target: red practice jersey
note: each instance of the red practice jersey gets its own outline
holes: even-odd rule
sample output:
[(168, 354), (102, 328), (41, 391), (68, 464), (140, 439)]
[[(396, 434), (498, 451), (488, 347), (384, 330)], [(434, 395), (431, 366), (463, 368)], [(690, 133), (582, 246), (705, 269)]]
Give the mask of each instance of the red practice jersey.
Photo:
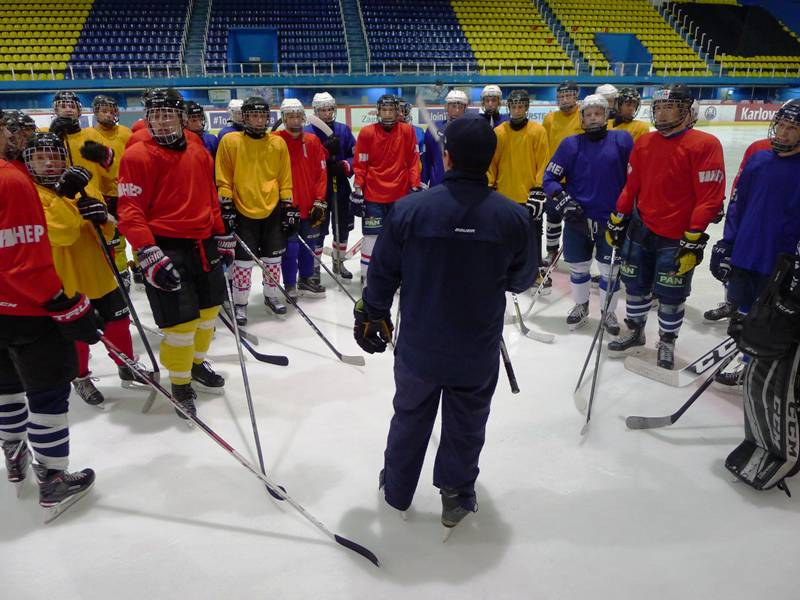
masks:
[(213, 174), (213, 160), (202, 144), (189, 142), (185, 151), (169, 150), (150, 139), (138, 143), (126, 150), (120, 165), (118, 192), (119, 229), (136, 250), (156, 243), (153, 236), (201, 240), (224, 232)]
[(649, 229), (660, 236), (672, 239), (681, 239), (686, 230), (704, 231), (719, 212), (724, 199), (725, 189), (725, 173), (722, 146), (716, 137), (693, 128), (672, 137), (664, 137), (658, 132), (643, 134), (635, 144), (629, 160), (627, 181), (617, 201), (617, 211), (631, 215), (635, 202), (642, 220)]
[(314, 202), (318, 200), (327, 201), (327, 176), (326, 165), (327, 153), (316, 135), (304, 133), (295, 140), (287, 130), (282, 130), (276, 133), (285, 141), (288, 148), (292, 174), (292, 196), (294, 204), (299, 207), (303, 219), (307, 219)]
[(386, 131), (380, 124), (369, 125), (360, 131), (355, 145), (353, 166), (355, 186), (360, 187), (366, 200), (378, 203), (391, 203), (409, 193), (411, 189), (420, 187), (420, 170), (419, 151), (415, 133), (412, 127), (405, 123), (398, 123), (390, 131)]
[(56, 296), (63, 287), (54, 266), (51, 245), (47, 235), (45, 215), (37, 192), (31, 180), (6, 161), (0, 159), (0, 314), (28, 316), (43, 316), (51, 314), (43, 308), (44, 303)]

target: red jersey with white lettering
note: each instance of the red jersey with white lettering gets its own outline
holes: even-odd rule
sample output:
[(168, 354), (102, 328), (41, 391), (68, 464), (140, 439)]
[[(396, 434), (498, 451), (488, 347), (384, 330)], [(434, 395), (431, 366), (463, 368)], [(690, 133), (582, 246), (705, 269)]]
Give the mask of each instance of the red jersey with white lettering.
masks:
[(408, 194), (412, 188), (420, 188), (420, 171), (419, 150), (414, 129), (407, 123), (398, 123), (388, 132), (381, 125), (376, 123), (361, 129), (358, 136), (354, 152), (353, 169), (355, 177), (354, 184), (361, 189), (366, 200), (378, 203), (391, 203)]
[(51, 314), (43, 308), (44, 303), (56, 296), (63, 287), (54, 267), (51, 245), (47, 235), (46, 220), (38, 194), (31, 180), (6, 161), (0, 159), (0, 314), (27, 316), (45, 316)]
[(635, 201), (642, 221), (654, 233), (670, 239), (681, 239), (686, 230), (704, 231), (719, 212), (724, 199), (725, 189), (725, 173), (722, 146), (716, 137), (693, 128), (670, 137), (664, 137), (658, 132), (652, 132), (642, 135), (635, 144), (629, 160), (627, 181), (617, 201), (617, 211), (631, 215)]
[(327, 177), (326, 164), (327, 154), (318, 137), (314, 135), (303, 133), (296, 139), (286, 130), (277, 131), (278, 136), (282, 137), (288, 147), (292, 176), (292, 195), (293, 203), (300, 208), (301, 218), (306, 219), (315, 201), (320, 200), (327, 202)]
[(121, 161), (119, 174), (118, 195), (119, 230), (128, 240), (136, 251), (155, 242), (155, 236), (174, 238), (202, 240), (217, 234), (224, 234), (216, 188), (213, 176), (213, 160), (203, 145), (192, 141), (191, 136), (187, 136), (188, 142), (185, 150), (179, 151), (162, 147), (152, 139), (142, 141), (128, 148)]

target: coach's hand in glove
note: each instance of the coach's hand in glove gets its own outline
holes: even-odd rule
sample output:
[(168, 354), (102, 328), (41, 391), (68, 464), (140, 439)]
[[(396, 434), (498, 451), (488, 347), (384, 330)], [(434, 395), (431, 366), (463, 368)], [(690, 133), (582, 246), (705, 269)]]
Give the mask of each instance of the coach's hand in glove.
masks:
[(384, 317), (379, 319), (371, 319), (367, 312), (363, 298), (358, 300), (354, 308), (354, 338), (358, 345), (366, 352), (371, 354), (376, 353), (381, 353), (386, 350), (387, 344), (391, 342), (394, 328), (390, 317), (388, 314)]
[(139, 265), (143, 272), (146, 280), (150, 285), (167, 292), (178, 291), (181, 287), (181, 276), (171, 259), (163, 253), (163, 251), (157, 246), (147, 246), (138, 251), (137, 255), (139, 260)]

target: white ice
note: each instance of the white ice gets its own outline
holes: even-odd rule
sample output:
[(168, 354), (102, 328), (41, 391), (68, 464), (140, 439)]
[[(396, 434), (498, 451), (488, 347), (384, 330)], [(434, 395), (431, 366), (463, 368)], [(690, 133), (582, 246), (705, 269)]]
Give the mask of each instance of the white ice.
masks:
[[(189, 430), (162, 399), (149, 415), (140, 414), (145, 393), (120, 390), (114, 366), (97, 345), (91, 363), (110, 407), (103, 413), (73, 397), (71, 415), (72, 468), (94, 467), (98, 477), (92, 493), (50, 525), (42, 526), (34, 485), (17, 501), (12, 486), (0, 481), (0, 599), (274, 598), (278, 599), (511, 598), (562, 599), (789, 598), (795, 591), (800, 502), (776, 491), (757, 493), (734, 479), (723, 467), (725, 457), (743, 438), (741, 399), (710, 389), (674, 427), (648, 432), (625, 430), (625, 415), (661, 415), (673, 412), (696, 388), (672, 388), (625, 372), (622, 362), (604, 359), (590, 433), (584, 440), (578, 435), (584, 420), (574, 407), (571, 391), (590, 343), (599, 309), (596, 292), (591, 295), (591, 325), (571, 334), (563, 321), (571, 305), (565, 270), (556, 275), (552, 295), (541, 299), (527, 324), (558, 335), (552, 346), (522, 338), (513, 324), (504, 330), (522, 393), (512, 396), (502, 369), (490, 419), (477, 488), (480, 512), (469, 516), (442, 545), (439, 493), (431, 486), (431, 460), (439, 435), (435, 432), (408, 522), (385, 507), (376, 488), (392, 406), (392, 354), (368, 356), (366, 369), (341, 364), (293, 310), (284, 323), (266, 316), (254, 287), (249, 330), (263, 339), (260, 351), (289, 355), (288, 369), (247, 361), (268, 472), (303, 506), (332, 530), (372, 549), (384, 563), (381, 569), (328, 540), (290, 507), (273, 501), (254, 477), (198, 430)], [(220, 328), (209, 353), (215, 367), (228, 377), (225, 397), (200, 395), (199, 416), (254, 462), (253, 438), (232, 337)], [(709, 275), (707, 261), (698, 270), (677, 349), (678, 356), (689, 360), (725, 337), (725, 326), (703, 324), (701, 313), (723, 299), (721, 286)], [(352, 304), (324, 275), (328, 298), (302, 301), (302, 307), (343, 353), (359, 354), (352, 337)], [(746, 145), (766, 134), (766, 126), (709, 127), (723, 141), (729, 186)], [(145, 323), (153, 322), (142, 291), (133, 295)], [(647, 327), (648, 345), (654, 346), (657, 324), (652, 317)], [(722, 225), (713, 225), (711, 243), (719, 237)], [(348, 266), (357, 273), (357, 257)]]

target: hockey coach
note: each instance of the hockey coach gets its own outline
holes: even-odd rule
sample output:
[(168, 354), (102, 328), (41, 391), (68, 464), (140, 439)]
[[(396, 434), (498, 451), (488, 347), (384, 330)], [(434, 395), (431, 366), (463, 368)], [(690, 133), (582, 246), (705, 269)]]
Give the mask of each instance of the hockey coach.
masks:
[(367, 353), (383, 352), (392, 336), (391, 308), (396, 290), (400, 288), (401, 328), (395, 351), (394, 375), (396, 388), (394, 407), (380, 479), (388, 505), (404, 512), (411, 504), (438, 409), (440, 396), (442, 400), (442, 430), (432, 481), (441, 492), (443, 506), (442, 523), (450, 528), (468, 513), (477, 511), (475, 484), (492, 396), (498, 379), (500, 345), (505, 307), (505, 291), (520, 293), (532, 285), (539, 265), (539, 251), (532, 234), (532, 221), (525, 208), (489, 188), (486, 174), (497, 146), (497, 138), (486, 120), (476, 115), (467, 115), (449, 124), (444, 137), (444, 183), (401, 199), (393, 208), (376, 243), (363, 298), (356, 304), (354, 333), (357, 342)]

